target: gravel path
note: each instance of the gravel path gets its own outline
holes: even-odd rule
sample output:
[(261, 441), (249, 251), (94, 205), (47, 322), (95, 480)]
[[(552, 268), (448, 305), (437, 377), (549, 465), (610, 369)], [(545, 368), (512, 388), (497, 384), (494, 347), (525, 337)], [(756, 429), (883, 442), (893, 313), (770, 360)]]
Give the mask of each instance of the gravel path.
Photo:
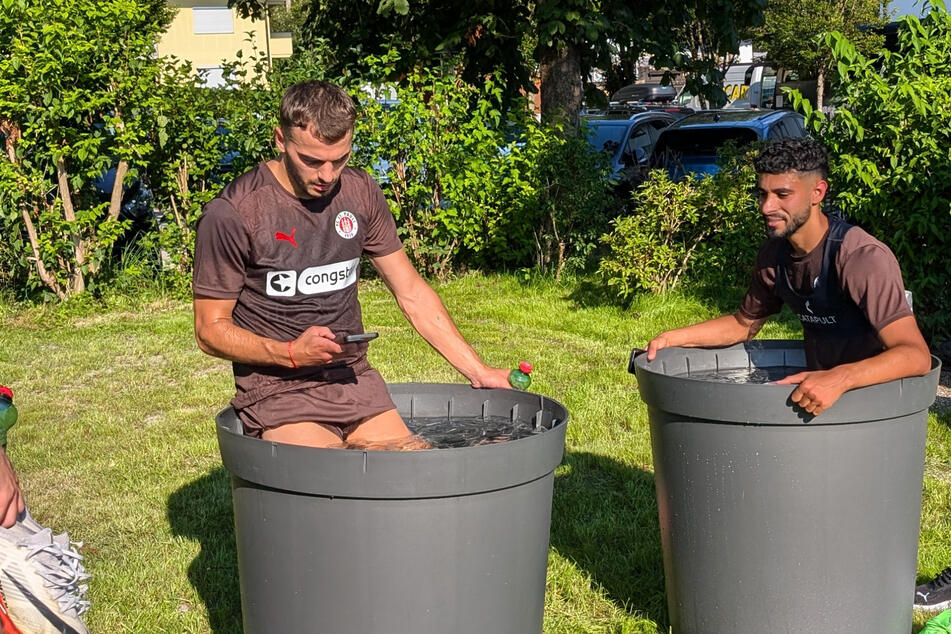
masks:
[(937, 389), (937, 396), (935, 402), (930, 409), (940, 414), (946, 414), (951, 412), (951, 370), (946, 370), (942, 369), (939, 385)]

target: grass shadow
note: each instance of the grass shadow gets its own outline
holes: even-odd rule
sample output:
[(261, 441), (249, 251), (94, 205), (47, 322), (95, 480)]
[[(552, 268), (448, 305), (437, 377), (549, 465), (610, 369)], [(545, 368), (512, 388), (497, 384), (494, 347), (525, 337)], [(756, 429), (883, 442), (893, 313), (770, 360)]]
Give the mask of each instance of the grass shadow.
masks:
[(167, 514), (174, 535), (199, 541), (201, 551), (188, 568), (188, 577), (207, 609), (211, 629), (214, 634), (242, 634), (241, 608), (230, 477), (224, 467), (219, 467), (182, 487), (168, 497)]
[[(637, 303), (639, 297), (647, 295), (665, 295), (661, 293), (653, 293), (649, 291), (642, 291), (625, 299), (620, 298), (615, 291), (592, 275), (578, 280), (572, 290), (563, 297), (573, 303), (576, 308), (619, 307), (624, 310), (628, 310)], [(681, 285), (670, 292), (691, 298), (710, 308), (717, 314), (731, 314), (737, 311), (746, 292), (746, 287), (738, 287), (725, 284), (690, 283)]]
[(573, 289), (565, 298), (573, 303), (576, 308), (596, 308), (606, 306), (626, 306), (630, 303), (621, 300), (616, 293), (604, 284), (599, 282), (595, 276), (590, 276), (578, 280)]
[(551, 546), (587, 573), (604, 590), (611, 600), (658, 623), (666, 631), (667, 618), (661, 545), (653, 474), (649, 471), (628, 465), (606, 456), (584, 452), (566, 453), (563, 469), (555, 479), (551, 537)]
[(733, 285), (718, 281), (707, 281), (703, 280), (689, 285), (685, 290), (693, 297), (707, 306), (712, 307), (714, 311), (720, 314), (731, 314), (737, 311), (747, 291), (747, 286)]

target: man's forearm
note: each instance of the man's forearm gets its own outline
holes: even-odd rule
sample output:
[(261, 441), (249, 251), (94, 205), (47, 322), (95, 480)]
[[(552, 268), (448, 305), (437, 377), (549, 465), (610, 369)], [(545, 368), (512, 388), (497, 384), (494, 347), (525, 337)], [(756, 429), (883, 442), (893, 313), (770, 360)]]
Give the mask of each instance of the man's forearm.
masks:
[(901, 344), (886, 350), (877, 355), (861, 361), (836, 366), (833, 371), (841, 373), (847, 389), (853, 389), (886, 382), (911, 376), (919, 376), (927, 373), (931, 367), (930, 353), (925, 349), (913, 344)]
[(414, 288), (411, 296), (403, 299), (397, 297), (400, 308), (409, 322), (431, 346), (461, 373), (469, 379), (473, 379), (485, 366), (477, 354), (465, 340), (453, 321), (437, 293), (426, 282), (421, 282)]
[(744, 323), (734, 314), (727, 315), (690, 326), (665, 332), (661, 335), (667, 338), (668, 346), (693, 347), (715, 347), (731, 345), (751, 339), (758, 332), (760, 324), (756, 322), (750, 323)]
[(236, 325), (229, 319), (220, 319), (196, 328), (196, 340), (200, 349), (210, 355), (244, 364), (293, 367), (287, 349), (287, 343), (260, 336)]
[(659, 351), (669, 347), (717, 347), (730, 345), (745, 341), (753, 338), (763, 324), (763, 320), (749, 321), (739, 314), (735, 313), (706, 321), (690, 326), (661, 333), (652, 339), (647, 345), (647, 359), (651, 362)]

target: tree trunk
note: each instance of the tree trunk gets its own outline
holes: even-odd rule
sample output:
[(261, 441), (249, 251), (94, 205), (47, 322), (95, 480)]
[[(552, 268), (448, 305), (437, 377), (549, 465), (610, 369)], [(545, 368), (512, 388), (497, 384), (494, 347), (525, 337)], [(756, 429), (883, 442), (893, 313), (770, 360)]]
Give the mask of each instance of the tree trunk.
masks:
[(110, 204), (107, 217), (111, 220), (116, 220), (121, 210), (122, 197), (124, 192), (123, 187), (124, 178), (128, 171), (128, 161), (124, 160), (120, 160), (117, 166), (116, 173), (111, 194)]
[[(40, 252), (38, 235), (28, 208), (28, 194), (21, 181), (20, 187), (21, 199), (19, 205), (33, 256), (27, 259), (32, 259), (36, 271), (42, 282), (62, 300), (66, 299), (66, 293), (55, 277), (46, 268)], [(4, 119), (0, 119), (0, 132), (5, 136), (4, 150), (6, 157), (16, 170), (19, 162), (16, 152), (16, 145), (22, 136), (19, 128), (14, 122)]]
[(84, 243), (75, 226), (76, 219), (70, 191), (64, 157), (60, 156), (56, 161), (57, 177), (65, 220), (71, 224), (69, 229), (74, 247), (75, 264), (71, 277), (71, 293), (78, 294), (85, 290), (83, 268), (86, 263), (86, 252)]
[(815, 107), (817, 110), (821, 110), (823, 105), (824, 95), (825, 73), (825, 69), (820, 68), (817, 75), (816, 84), (816, 102)]
[(5, 137), (4, 149), (11, 164), (16, 165), (18, 162), (16, 154), (16, 144), (22, 136), (19, 127), (11, 121), (6, 119), (0, 119), (0, 131)]
[(540, 88), (541, 98), (542, 121), (546, 123), (561, 121), (569, 125), (572, 130), (578, 127), (583, 93), (581, 70), (580, 54), (576, 46), (565, 45), (558, 49), (547, 49), (541, 57), (540, 64), (541, 84)]

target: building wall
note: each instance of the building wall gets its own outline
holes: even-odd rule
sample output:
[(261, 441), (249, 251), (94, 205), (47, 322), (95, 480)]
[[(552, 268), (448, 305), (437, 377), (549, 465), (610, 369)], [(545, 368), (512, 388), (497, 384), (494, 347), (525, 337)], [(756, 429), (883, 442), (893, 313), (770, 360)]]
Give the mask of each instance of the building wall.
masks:
[(290, 34), (268, 34), (266, 21), (241, 18), (235, 9), (228, 9), (226, 0), (169, 0), (168, 4), (176, 11), (176, 16), (157, 46), (157, 55), (162, 56), (172, 56), (191, 62), (194, 69), (206, 71), (208, 85), (218, 85), (220, 81), (220, 71), (223, 60), (236, 61), (238, 50), (246, 60), (252, 55), (253, 48), (272, 57), (289, 57), (292, 52)]

